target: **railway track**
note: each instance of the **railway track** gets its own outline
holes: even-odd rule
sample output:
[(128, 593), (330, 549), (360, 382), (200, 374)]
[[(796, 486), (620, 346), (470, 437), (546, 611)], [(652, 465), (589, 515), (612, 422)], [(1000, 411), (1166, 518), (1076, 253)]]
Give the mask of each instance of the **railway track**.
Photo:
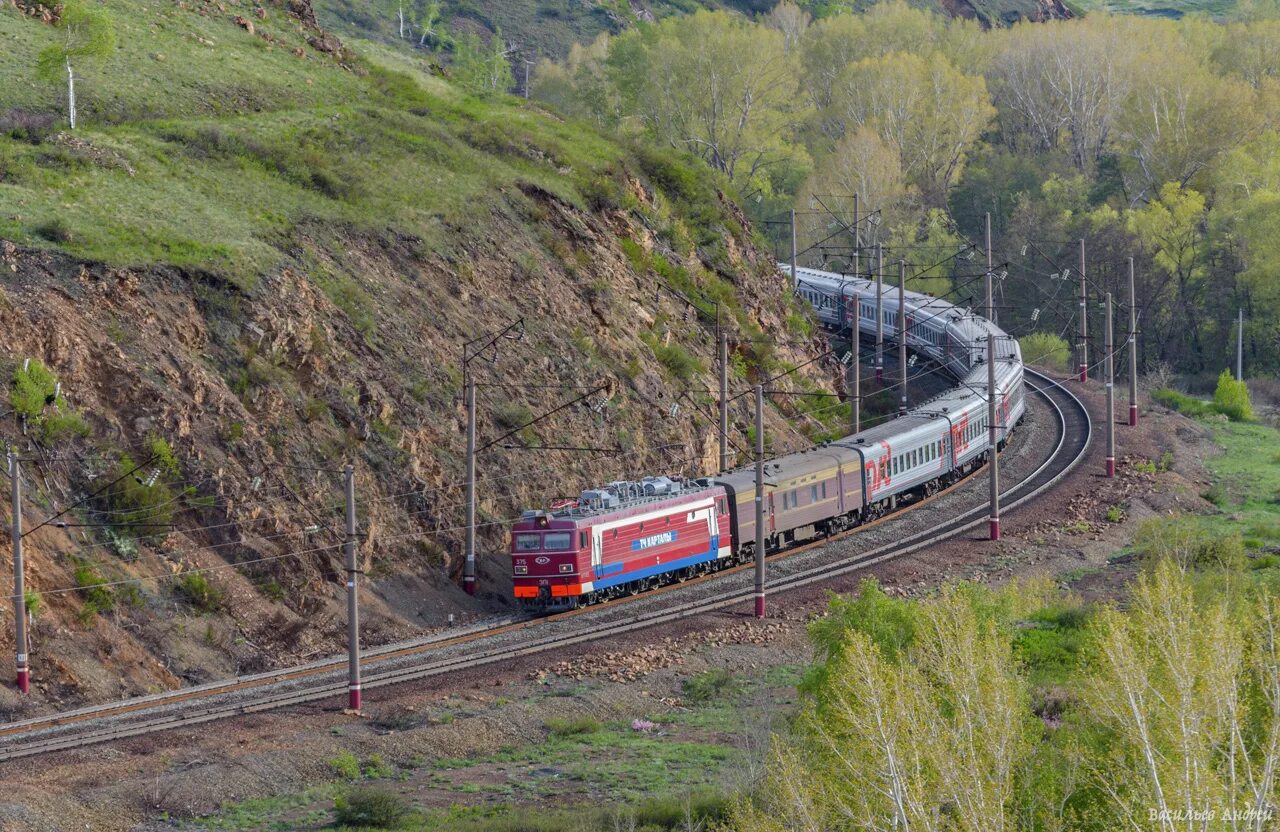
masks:
[[(330, 681), (312, 678), (341, 671), (345, 656), (289, 669), (28, 720), (0, 726), (0, 761), (75, 748), (328, 699), (346, 694), (346, 677)], [(539, 634), (518, 644), (489, 647), (459, 655), (378, 670), (376, 665), (526, 628), (542, 622), (563, 620), (575, 613), (505, 623), (370, 651), (366, 660), (374, 664), (362, 679), (365, 690), (434, 677), (618, 635), (746, 603), (752, 598), (752, 588), (730, 588), (710, 596), (632, 615), (569, 634)], [(1087, 450), (1093, 432), (1090, 417), (1083, 404), (1057, 380), (1026, 369), (1028, 387), (1047, 403), (1057, 422), (1056, 447), (1039, 467), (1000, 494), (1005, 511), (1015, 509), (1052, 488), (1076, 466)], [(986, 506), (978, 506), (901, 540), (865, 551), (839, 561), (805, 568), (769, 582), (770, 593), (801, 588), (923, 549), (932, 543), (964, 533), (986, 522)], [(833, 542), (827, 538), (789, 550), (769, 559), (789, 557)], [(191, 703), (214, 699), (234, 699), (191, 707)]]

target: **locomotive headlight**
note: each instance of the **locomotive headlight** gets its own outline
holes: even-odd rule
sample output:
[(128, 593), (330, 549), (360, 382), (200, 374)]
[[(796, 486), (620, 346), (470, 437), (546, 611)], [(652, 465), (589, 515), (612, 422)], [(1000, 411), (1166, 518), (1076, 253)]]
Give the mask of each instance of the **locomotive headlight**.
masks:
[(569, 563), (565, 563), (560, 565), (558, 570), (562, 573), (570, 573), (573, 569), (573, 565)]
[(514, 568), (514, 574), (519, 575), (524, 575), (528, 573), (528, 567), (525, 565), (515, 565)]

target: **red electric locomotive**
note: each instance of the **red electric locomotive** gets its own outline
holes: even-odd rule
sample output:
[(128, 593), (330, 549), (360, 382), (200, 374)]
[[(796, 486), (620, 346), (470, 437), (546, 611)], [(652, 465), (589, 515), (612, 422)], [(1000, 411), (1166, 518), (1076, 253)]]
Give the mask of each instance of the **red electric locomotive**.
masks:
[(636, 482), (613, 482), (605, 488), (585, 491), (574, 506), (552, 511), (527, 511), (511, 530), (511, 550), (515, 596), (525, 606), (541, 609), (570, 608), (606, 600), (716, 570), (733, 559), (728, 497), (723, 486), (658, 477)]

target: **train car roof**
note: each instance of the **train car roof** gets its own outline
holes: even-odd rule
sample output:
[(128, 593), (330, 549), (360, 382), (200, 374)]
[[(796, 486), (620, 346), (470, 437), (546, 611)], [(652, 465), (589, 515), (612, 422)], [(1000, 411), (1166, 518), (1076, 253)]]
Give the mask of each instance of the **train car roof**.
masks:
[(929, 427), (937, 417), (913, 414), (894, 419), (864, 430), (859, 433), (833, 441), (831, 445), (851, 448), (872, 446), (880, 442), (897, 437), (901, 437), (903, 433), (916, 429), (923, 429)]

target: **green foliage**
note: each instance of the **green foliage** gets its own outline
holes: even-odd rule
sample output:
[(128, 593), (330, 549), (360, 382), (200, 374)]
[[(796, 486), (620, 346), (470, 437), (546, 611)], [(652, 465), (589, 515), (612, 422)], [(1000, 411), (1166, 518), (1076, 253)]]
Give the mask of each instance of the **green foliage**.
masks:
[(354, 754), (349, 751), (344, 750), (327, 762), (331, 771), (340, 778), (348, 780), (358, 780), (362, 776), (359, 761)]
[(516, 430), (532, 421), (535, 417), (533, 411), (527, 405), (517, 402), (509, 402), (496, 407), (493, 414), (494, 421), (501, 428), (505, 430)]
[(179, 497), (165, 480), (163, 475), (175, 473), (176, 460), (164, 439), (151, 439), (147, 465), (140, 466), (128, 453), (122, 454), (119, 461), (107, 476), (108, 487), (105, 492), (107, 507), (112, 512), (111, 521), (119, 535), (149, 535), (171, 524)]
[(1019, 339), (1019, 344), (1023, 358), (1026, 363), (1037, 365), (1053, 371), (1066, 372), (1071, 354), (1070, 348), (1064, 339), (1053, 333), (1037, 332)]
[(505, 93), (514, 86), (514, 79), (505, 53), (507, 46), (500, 29), (490, 39), (488, 44), (483, 43), (477, 34), (469, 32), (457, 38), (453, 72), (458, 84), (471, 93), (479, 95), (492, 95)]
[(38, 616), (41, 606), (41, 596), (33, 590), (28, 589), (24, 591), (24, 598), (25, 608), (29, 616), (34, 619)]
[(714, 668), (685, 679), (682, 683), (684, 697), (692, 703), (702, 705), (719, 701), (735, 694), (740, 688), (741, 682), (733, 672), (720, 668)]
[(1166, 561), (1176, 564), (1180, 569), (1215, 568), (1232, 570), (1240, 568), (1244, 561), (1244, 544), (1240, 534), (1216, 534), (1192, 516), (1152, 517), (1140, 525), (1134, 540), (1134, 551), (1156, 565)]
[(405, 798), (388, 788), (367, 786), (352, 789), (337, 797), (334, 802), (335, 820), (339, 824), (376, 829), (396, 829), (408, 820), (411, 814), (411, 806)]
[(73, 437), (83, 437), (89, 435), (89, 428), (83, 417), (71, 408), (60, 391), (57, 378), (44, 364), (35, 359), (27, 359), (15, 369), (9, 397), (10, 405), (38, 434), (43, 441), (54, 442)]
[(914, 608), (908, 601), (889, 597), (874, 578), (866, 578), (860, 582), (857, 594), (852, 596), (831, 596), (828, 606), (828, 614), (812, 623), (809, 628), (809, 634), (822, 660), (819, 665), (833, 661), (846, 646), (849, 634), (859, 632), (867, 635), (887, 659), (893, 660), (912, 643), (916, 625)]
[(116, 45), (115, 29), (110, 15), (98, 5), (80, 0), (67, 0), (62, 6), (62, 11), (57, 24), (58, 34), (56, 41), (41, 52), (37, 60), (37, 72), (42, 78), (63, 81), (67, 63), (80, 64), (87, 60), (99, 60), (107, 58), (114, 52)]
[(1195, 418), (1201, 418), (1213, 415), (1217, 410), (1209, 403), (1168, 388), (1154, 390), (1151, 395), (1153, 400), (1184, 415)]
[(1219, 376), (1214, 396), (1214, 407), (1221, 413), (1227, 416), (1234, 421), (1249, 422), (1254, 420), (1254, 415), (1250, 401), (1248, 388), (1245, 382), (1236, 380), (1229, 370), (1224, 370)]
[(655, 340), (651, 345), (656, 358), (662, 366), (673, 378), (686, 382), (691, 381), (697, 376), (707, 371), (699, 360), (680, 344), (674, 341), (668, 344)]
[(1106, 520), (1111, 523), (1120, 523), (1125, 519), (1127, 511), (1127, 504), (1121, 503), (1109, 507), (1105, 515)]
[(552, 717), (545, 721), (545, 726), (549, 734), (553, 737), (562, 738), (595, 733), (601, 729), (601, 723), (595, 718), (588, 716), (580, 716), (569, 718)]
[(216, 611), (222, 607), (224, 600), (224, 592), (210, 583), (204, 574), (196, 572), (187, 572), (180, 577), (177, 586), (184, 597), (194, 606), (201, 611), (207, 613)]
[(98, 613), (112, 611), (115, 607), (115, 598), (106, 578), (102, 575), (94, 565), (86, 561), (81, 561), (74, 566), (74, 577), (81, 596), (85, 601), (82, 612), (87, 611), (84, 617), (91, 618)]
[(1089, 619), (1087, 608), (1067, 603), (1057, 603), (1034, 612), (1015, 630), (1012, 643), (1015, 656), (1022, 662), (1025, 671), (1031, 679), (1040, 684), (1065, 682), (1078, 667), (1084, 654), (1087, 641), (1086, 627)]

